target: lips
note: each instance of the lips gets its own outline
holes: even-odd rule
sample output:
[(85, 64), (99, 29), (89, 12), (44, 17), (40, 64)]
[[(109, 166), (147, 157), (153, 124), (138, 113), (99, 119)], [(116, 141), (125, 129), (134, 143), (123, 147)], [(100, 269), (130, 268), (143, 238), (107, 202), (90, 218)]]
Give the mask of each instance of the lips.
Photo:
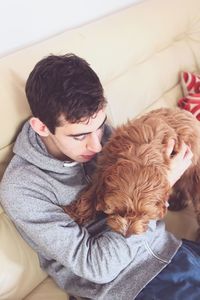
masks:
[(95, 153), (93, 154), (83, 154), (82, 157), (87, 158), (92, 158), (97, 154)]
[(96, 154), (91, 154), (93, 155), (82, 155), (83, 158), (89, 160), (93, 158)]

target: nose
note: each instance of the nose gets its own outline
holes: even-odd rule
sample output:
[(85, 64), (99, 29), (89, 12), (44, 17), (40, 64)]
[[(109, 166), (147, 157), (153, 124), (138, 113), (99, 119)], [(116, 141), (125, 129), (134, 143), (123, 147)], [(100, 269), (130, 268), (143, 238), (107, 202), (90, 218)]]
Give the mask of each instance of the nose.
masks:
[(102, 150), (101, 139), (97, 133), (95, 132), (91, 133), (88, 137), (87, 144), (87, 149), (92, 152), (95, 153), (97, 153), (101, 151)]

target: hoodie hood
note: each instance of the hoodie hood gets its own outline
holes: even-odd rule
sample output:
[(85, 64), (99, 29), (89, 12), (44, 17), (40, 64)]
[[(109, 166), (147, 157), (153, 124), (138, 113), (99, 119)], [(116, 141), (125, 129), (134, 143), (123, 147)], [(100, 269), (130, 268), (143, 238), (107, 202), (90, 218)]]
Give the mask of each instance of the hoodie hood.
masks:
[(77, 162), (61, 161), (55, 158), (51, 155), (48, 152), (43, 142), (38, 134), (33, 130), (28, 121), (24, 124), (24, 125), (21, 132), (20, 133), (17, 138), (13, 151), (16, 155), (20, 156), (21, 158), (34, 165), (41, 169), (48, 171), (52, 171), (58, 173), (63, 172), (63, 167), (75, 167), (73, 166), (80, 164)]

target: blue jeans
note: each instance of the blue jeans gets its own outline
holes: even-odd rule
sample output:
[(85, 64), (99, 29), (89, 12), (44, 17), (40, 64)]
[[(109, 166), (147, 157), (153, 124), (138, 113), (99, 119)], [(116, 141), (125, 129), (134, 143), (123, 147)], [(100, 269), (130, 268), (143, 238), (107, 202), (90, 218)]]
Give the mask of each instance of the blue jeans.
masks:
[(183, 240), (183, 243), (170, 263), (143, 289), (135, 299), (138, 300), (200, 300), (200, 243), (195, 242), (191, 241)]

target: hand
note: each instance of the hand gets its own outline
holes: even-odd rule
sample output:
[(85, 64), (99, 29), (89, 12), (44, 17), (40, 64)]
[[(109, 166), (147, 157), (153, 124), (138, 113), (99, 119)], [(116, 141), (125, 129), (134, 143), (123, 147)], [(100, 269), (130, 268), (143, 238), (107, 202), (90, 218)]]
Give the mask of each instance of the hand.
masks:
[(170, 159), (170, 168), (168, 172), (168, 179), (170, 183), (171, 187), (178, 181), (183, 174), (189, 167), (192, 163), (192, 160), (193, 154), (189, 146), (184, 143), (182, 144), (179, 152), (172, 156), (173, 150), (174, 150), (175, 142), (172, 138), (171, 140), (169, 140), (167, 148), (167, 154)]

